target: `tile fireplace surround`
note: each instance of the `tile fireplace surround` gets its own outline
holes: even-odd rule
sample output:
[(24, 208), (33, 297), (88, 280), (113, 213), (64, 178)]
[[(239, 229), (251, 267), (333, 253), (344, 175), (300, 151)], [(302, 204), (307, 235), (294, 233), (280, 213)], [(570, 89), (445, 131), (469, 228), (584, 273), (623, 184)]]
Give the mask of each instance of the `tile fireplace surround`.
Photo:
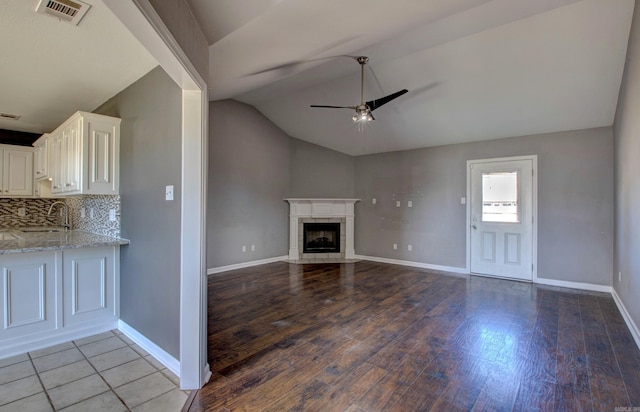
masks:
[[(355, 259), (354, 236), (354, 204), (361, 199), (303, 198), (285, 198), (290, 205), (290, 227), (289, 262), (308, 263), (334, 261), (347, 261)], [(340, 253), (303, 253), (302, 239), (303, 235), (303, 223), (340, 223)]]

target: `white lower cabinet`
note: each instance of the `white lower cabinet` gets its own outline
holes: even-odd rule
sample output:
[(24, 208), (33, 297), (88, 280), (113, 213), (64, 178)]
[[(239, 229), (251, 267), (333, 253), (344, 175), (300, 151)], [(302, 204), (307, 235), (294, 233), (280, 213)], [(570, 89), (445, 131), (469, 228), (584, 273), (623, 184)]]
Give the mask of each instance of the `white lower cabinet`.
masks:
[(115, 293), (117, 286), (114, 268), (113, 247), (109, 248), (93, 248), (71, 249), (64, 252), (63, 265), (63, 324), (66, 326), (89, 322), (94, 322), (104, 319), (110, 319), (118, 315), (115, 299)]
[(56, 255), (50, 251), (43, 253), (29, 253), (12, 255), (8, 257), (2, 256), (2, 305), (0, 312), (2, 319), (2, 343), (5, 339), (18, 338), (35, 333), (56, 330)]
[(2, 327), (0, 331), (0, 359), (115, 328), (119, 317), (119, 246), (107, 246), (63, 250), (59, 251), (10, 254), (0, 255), (0, 268), (2, 275), (0, 315), (2, 319)]

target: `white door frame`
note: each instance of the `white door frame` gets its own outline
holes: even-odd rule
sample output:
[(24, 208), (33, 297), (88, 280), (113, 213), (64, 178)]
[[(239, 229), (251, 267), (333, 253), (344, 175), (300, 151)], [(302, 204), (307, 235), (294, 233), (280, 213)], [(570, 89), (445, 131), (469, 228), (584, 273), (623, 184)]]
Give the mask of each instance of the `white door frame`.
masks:
[(205, 253), (206, 239), (206, 177), (208, 130), (208, 104), (207, 85), (181, 48), (148, 0), (101, 0), (150, 53), (165, 71), (182, 90), (182, 165), (180, 294), (180, 385), (182, 389), (200, 389), (211, 375), (207, 359), (207, 289)]
[(526, 156), (517, 156), (509, 157), (468, 160), (466, 166), (467, 183), (466, 188), (466, 271), (471, 274), (471, 169), (470, 165), (483, 163), (513, 161), (524, 160), (531, 160), (533, 172), (532, 181), (532, 214), (533, 218), (532, 233), (532, 260), (533, 264), (532, 279), (532, 283), (537, 283), (537, 250), (538, 228), (538, 182), (537, 178), (538, 174), (537, 165), (538, 167), (537, 155), (528, 155)]

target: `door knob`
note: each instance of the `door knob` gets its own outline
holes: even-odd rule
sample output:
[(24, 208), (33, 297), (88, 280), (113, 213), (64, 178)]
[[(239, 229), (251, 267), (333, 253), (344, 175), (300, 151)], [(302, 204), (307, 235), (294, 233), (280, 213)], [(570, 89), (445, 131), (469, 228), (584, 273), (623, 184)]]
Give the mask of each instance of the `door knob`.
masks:
[(472, 225), (472, 227), (475, 231), (477, 229), (476, 225)]

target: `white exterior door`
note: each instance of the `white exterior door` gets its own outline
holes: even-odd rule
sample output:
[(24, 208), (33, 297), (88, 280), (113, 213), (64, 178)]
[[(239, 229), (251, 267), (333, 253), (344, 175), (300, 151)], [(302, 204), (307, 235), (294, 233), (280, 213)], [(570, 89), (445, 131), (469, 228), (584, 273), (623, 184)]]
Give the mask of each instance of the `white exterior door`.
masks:
[(481, 161), (469, 161), (470, 191), (470, 268), (472, 273), (524, 280), (533, 280), (534, 198), (534, 182), (533, 175), (535, 158)]

